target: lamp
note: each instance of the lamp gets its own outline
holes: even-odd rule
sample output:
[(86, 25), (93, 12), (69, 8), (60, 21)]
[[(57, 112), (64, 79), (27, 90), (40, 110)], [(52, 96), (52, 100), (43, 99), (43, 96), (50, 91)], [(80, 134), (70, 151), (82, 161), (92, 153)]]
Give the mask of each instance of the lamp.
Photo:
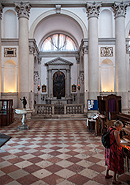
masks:
[(78, 84), (78, 90), (80, 90), (80, 84)]
[(38, 90), (39, 92), (40, 90), (40, 86), (39, 84), (37, 88)]

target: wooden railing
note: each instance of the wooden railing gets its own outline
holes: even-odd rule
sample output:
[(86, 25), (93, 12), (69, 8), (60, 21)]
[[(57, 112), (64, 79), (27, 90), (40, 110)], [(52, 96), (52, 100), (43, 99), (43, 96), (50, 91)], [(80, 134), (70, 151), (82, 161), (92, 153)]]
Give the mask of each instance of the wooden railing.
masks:
[(84, 108), (83, 104), (62, 104), (62, 110), (61, 107), (61, 103), (59, 106), (59, 111), (58, 109), (58, 105), (56, 104), (57, 105), (53, 104), (35, 104), (35, 114), (45, 115), (58, 114), (83, 114), (84, 112)]

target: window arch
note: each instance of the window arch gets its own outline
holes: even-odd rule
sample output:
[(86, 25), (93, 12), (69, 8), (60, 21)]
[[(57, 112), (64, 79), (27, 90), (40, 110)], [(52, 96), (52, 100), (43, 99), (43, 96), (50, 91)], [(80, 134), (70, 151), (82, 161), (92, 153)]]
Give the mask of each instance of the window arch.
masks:
[(41, 51), (77, 51), (76, 45), (74, 41), (68, 36), (64, 34), (60, 33), (55, 33), (57, 34), (53, 34), (46, 38), (43, 42), (41, 47)]

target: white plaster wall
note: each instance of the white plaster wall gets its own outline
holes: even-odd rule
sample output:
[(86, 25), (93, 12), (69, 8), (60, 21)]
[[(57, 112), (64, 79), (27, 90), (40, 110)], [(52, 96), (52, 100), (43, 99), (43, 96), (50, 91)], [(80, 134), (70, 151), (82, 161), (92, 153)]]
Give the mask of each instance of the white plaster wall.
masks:
[(125, 37), (127, 38), (129, 36), (130, 24), (130, 7), (127, 7), (127, 11), (125, 21), (125, 30), (126, 28), (125, 33)]
[(53, 8), (31, 8), (30, 12), (29, 23), (29, 30), (32, 24), (35, 20), (36, 18), (37, 20), (37, 16), (38, 17), (45, 12), (46, 12), (52, 9)]
[(76, 8), (65, 8), (63, 9), (68, 10), (74, 13), (75, 14), (82, 20), (88, 30), (88, 19), (86, 11), (86, 8), (84, 7), (78, 7), (80, 8), (74, 7)]
[(15, 11), (15, 8), (11, 7), (13, 8), (9, 8), (5, 7), (3, 10), (2, 19), (2, 38), (18, 38), (18, 20), (17, 15)]
[(114, 36), (114, 32), (113, 28), (114, 26), (113, 22), (114, 24), (113, 16), (112, 12), (110, 8), (108, 9), (109, 8), (105, 9), (107, 8), (102, 8), (99, 16), (99, 38), (113, 38)]

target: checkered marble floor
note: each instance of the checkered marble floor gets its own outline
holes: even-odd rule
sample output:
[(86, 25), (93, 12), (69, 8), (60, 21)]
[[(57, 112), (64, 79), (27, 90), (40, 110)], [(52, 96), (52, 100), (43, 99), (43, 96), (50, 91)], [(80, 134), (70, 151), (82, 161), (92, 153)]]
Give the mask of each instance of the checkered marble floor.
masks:
[[(20, 119), (16, 119), (13, 124), (7, 127), (0, 127), (0, 133), (6, 134), (12, 137), (5, 145), (0, 148), (0, 185), (101, 185), (99, 184), (109, 185), (112, 183), (112, 179), (105, 179), (105, 171), (106, 169), (104, 159), (104, 149), (102, 145), (100, 136), (96, 136), (88, 130), (86, 125), (86, 121), (73, 120), (28, 120), (27, 123), (31, 129), (22, 131), (18, 131), (17, 127), (22, 124)], [(130, 174), (125, 168), (125, 173), (119, 177), (123, 184), (127, 184), (127, 180), (130, 180)], [(114, 174), (111, 171), (110, 174)]]

